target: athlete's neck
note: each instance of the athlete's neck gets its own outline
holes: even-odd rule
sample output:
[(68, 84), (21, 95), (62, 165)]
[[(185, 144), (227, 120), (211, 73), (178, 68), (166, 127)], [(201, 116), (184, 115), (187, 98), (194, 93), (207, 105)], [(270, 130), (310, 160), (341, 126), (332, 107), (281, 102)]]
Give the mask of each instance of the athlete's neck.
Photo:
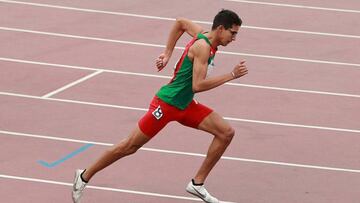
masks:
[(211, 46), (213, 49), (217, 49), (218, 45), (219, 47), (219, 42), (216, 38), (216, 33), (213, 31), (211, 31), (209, 32), (205, 34), (204, 34), (209, 40), (211, 44)]

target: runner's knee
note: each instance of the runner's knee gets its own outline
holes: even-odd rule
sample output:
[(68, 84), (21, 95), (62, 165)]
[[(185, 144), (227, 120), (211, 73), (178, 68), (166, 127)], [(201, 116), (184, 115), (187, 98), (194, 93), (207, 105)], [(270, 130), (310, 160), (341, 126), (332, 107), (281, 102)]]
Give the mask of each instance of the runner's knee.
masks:
[(220, 139), (226, 143), (230, 143), (235, 134), (235, 130), (231, 127), (226, 128), (224, 131), (223, 131), (219, 137)]

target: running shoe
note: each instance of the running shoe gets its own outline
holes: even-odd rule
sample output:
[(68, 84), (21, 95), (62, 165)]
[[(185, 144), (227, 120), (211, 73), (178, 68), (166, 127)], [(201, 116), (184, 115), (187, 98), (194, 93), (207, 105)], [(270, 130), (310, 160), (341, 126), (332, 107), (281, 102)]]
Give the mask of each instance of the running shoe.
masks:
[(193, 195), (194, 195), (202, 199), (204, 202), (209, 203), (220, 203), (220, 201), (214, 197), (210, 195), (208, 191), (205, 189), (204, 185), (194, 185), (193, 179), (192, 181), (190, 181), (186, 188), (186, 191)]
[(80, 203), (80, 201), (83, 191), (85, 188), (87, 184), (87, 183), (82, 180), (81, 175), (85, 170), (83, 170), (77, 169), (75, 172), (75, 176), (73, 185), (72, 198), (74, 203)]

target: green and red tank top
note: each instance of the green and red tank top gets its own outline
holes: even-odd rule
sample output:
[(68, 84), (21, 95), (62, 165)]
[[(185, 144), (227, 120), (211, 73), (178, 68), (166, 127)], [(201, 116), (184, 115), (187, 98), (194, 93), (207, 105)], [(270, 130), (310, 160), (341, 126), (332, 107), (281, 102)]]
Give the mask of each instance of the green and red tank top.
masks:
[(187, 45), (180, 59), (176, 64), (173, 77), (169, 83), (160, 88), (160, 89), (156, 94), (159, 98), (165, 102), (178, 108), (183, 110), (190, 104), (194, 97), (194, 93), (192, 89), (193, 63), (189, 58), (187, 54), (188, 54), (189, 49), (196, 41), (200, 39), (204, 39), (211, 47), (209, 55), (210, 55), (208, 62), (208, 73), (215, 66), (213, 61), (215, 56), (216, 49), (212, 48), (209, 39), (203, 34), (200, 33), (190, 41)]

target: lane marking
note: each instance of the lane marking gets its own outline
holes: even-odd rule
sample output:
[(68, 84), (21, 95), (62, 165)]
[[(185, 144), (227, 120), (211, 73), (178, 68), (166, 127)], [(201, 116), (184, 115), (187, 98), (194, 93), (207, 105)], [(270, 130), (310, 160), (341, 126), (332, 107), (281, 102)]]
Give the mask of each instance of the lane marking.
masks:
[(345, 9), (333, 8), (322, 7), (310, 6), (301, 5), (291, 4), (280, 3), (262, 2), (257, 1), (241, 0), (224, 0), (226, 1), (243, 3), (254, 4), (267, 5), (272, 6), (287, 7), (305, 9), (311, 9), (315, 10), (332, 11), (339, 12), (352, 13), (360, 13), (360, 10)]
[[(167, 47), (164, 45), (148, 43), (130, 41), (122, 40), (118, 40), (102, 38), (95, 37), (83, 36), (67, 34), (59, 33), (47, 32), (32, 30), (14, 28), (6, 27), (0, 27), (0, 30), (3, 30), (13, 32), (19, 32), (35, 34), (42, 35), (59, 37), (77, 39), (89, 40), (96, 41), (116, 43), (143, 46), (162, 48)], [(258, 54), (244, 53), (238, 52), (222, 51), (218, 51), (218, 53), (229, 55), (247, 56), (261, 58), (266, 58), (282, 60), (296, 61), (300, 62), (315, 63), (323, 64), (336, 65), (349, 66), (360, 67), (360, 64), (356, 63), (351, 63), (332, 61), (309, 59), (289, 57), (278, 56)], [(175, 47), (175, 49), (183, 50), (185, 47)]]
[[(200, 199), (196, 198), (189, 197), (183, 196), (172, 195), (157, 193), (147, 192), (132, 190), (113, 188), (107, 187), (103, 187), (91, 185), (88, 185), (86, 188), (105, 191), (110, 191), (115, 192), (126, 193), (131, 194), (148, 196), (165, 198), (176, 199), (186, 200), (195, 201), (201, 201)], [(41, 179), (17, 176), (10, 175), (0, 174), (0, 178), (6, 179), (10, 179), (24, 181), (41, 183), (57, 185), (70, 186), (71, 188), (73, 184), (71, 183), (57, 181)], [(236, 203), (234, 202), (225, 202), (228, 203)]]
[(339, 128), (328, 127), (311, 125), (305, 125), (289, 123), (273, 122), (269, 121), (253, 120), (249, 119), (245, 119), (229, 117), (224, 117), (225, 120), (235, 121), (251, 123), (255, 123), (268, 125), (272, 125), (288, 127), (305, 128), (323, 130), (334, 131), (343, 132), (356, 133), (360, 133), (360, 130), (349, 129)]
[(60, 164), (66, 161), (83, 152), (89, 148), (95, 144), (93, 144), (89, 143), (85, 145), (78, 149), (63, 157), (51, 163), (45, 162), (47, 161), (39, 160), (38, 163), (40, 164), (44, 166), (44, 167), (51, 168), (55, 167)]
[(64, 86), (57, 89), (49, 93), (42, 96), (44, 98), (48, 98), (54, 96), (54, 95), (64, 91), (89, 79), (98, 75), (103, 72), (105, 72), (102, 70), (97, 70), (97, 71), (81, 78)]
[[(291, 127), (302, 128), (313, 129), (331, 131), (339, 132), (354, 133), (360, 133), (360, 129), (352, 129), (340, 128), (328, 127), (312, 125), (305, 125), (289, 123), (273, 122), (270, 121), (256, 120), (238, 118), (228, 117), (224, 117), (225, 120), (241, 122), (252, 123), (268, 125), (272, 125), (286, 127)], [(0, 92), (0, 95), (17, 97), (24, 98), (36, 99), (41, 100), (52, 101), (69, 103), (76, 104), (95, 106), (112, 108), (129, 110), (144, 111), (146, 112), (149, 109), (143, 108), (134, 107), (126, 106), (122, 106), (111, 104), (98, 103), (94, 102), (90, 102), (75, 100), (66, 99), (50, 98), (44, 98), (37, 96), (28, 95), (20, 94), (5, 92)]]
[[(0, 2), (18, 4), (41, 7), (50, 8), (69, 10), (71, 10), (83, 12), (96, 13), (112, 15), (132, 17), (159, 20), (171, 21), (175, 21), (176, 19), (175, 18), (163, 17), (147, 15), (136, 14), (121, 12), (117, 12), (98, 10), (92, 9), (80, 8), (64, 6), (45, 4), (16, 1), (6, 0), (0, 0)], [(266, 27), (250, 26), (242, 25), (242, 28), (249, 29), (261, 30), (281, 32), (298, 33), (303, 34), (307, 34), (325, 36), (334, 37), (351, 38), (355, 38), (360, 39), (360, 35), (338, 34), (332, 33), (318, 32), (298, 30), (276, 28)], [(210, 25), (212, 25), (212, 22), (206, 21), (192, 20), (196, 23)]]
[(347, 97), (360, 98), (360, 95), (353, 94), (339, 93), (323, 91), (309, 90), (299, 89), (285, 88), (268, 86), (256, 85), (247, 84), (233, 83), (228, 83), (228, 85), (234, 86), (238, 86), (252, 88), (265, 89), (281, 91), (292, 92), (304, 93), (311, 94), (316, 94), (325, 95), (336, 96)]
[(331, 37), (350, 38), (356, 39), (360, 39), (360, 36), (358, 35), (339, 34), (331, 33), (319, 32), (311, 31), (295, 30), (289, 29), (273, 28), (263, 27), (251, 26), (247, 26), (245, 25), (240, 27), (245, 28), (259, 30), (273, 31), (284, 32), (293, 33), (304, 34), (315, 35)]
[(301, 62), (314, 63), (323, 64), (336, 65), (345, 66), (349, 66), (360, 67), (360, 64), (356, 63), (350, 63), (333, 61), (321, 60), (312, 59), (296, 58), (290, 57), (276, 56), (270, 55), (256, 54), (246, 53), (236, 52), (222, 51), (218, 51), (218, 53), (226, 54), (228, 55), (247, 56), (261, 58), (273, 59), (284, 60)]
[[(48, 66), (61, 68), (76, 69), (80, 70), (99, 71), (110, 73), (120, 74), (127, 75), (132, 75), (146, 77), (159, 78), (166, 79), (170, 79), (173, 77), (160, 75), (142, 73), (112, 70), (97, 68), (93, 68), (81, 66), (76, 66), (60, 64), (40, 62), (36, 61), (23, 60), (11, 58), (8, 58), (0, 57), (0, 61), (14, 62), (17, 63), (32, 64), (44, 66)], [(247, 84), (236, 83), (229, 82), (224, 84), (226, 85), (244, 87), (250, 88), (265, 89), (279, 91), (294, 92), (314, 94), (327, 95), (334, 96), (347, 97), (360, 98), (360, 95), (343, 93), (332, 92), (324, 91), (309, 90), (299, 89), (286, 88), (270, 86), (257, 85)]]
[[(352, 169), (332, 167), (320, 166), (305, 164), (301, 164), (282, 162), (251, 159), (240, 158), (238, 157), (223, 156), (220, 158), (223, 160), (236, 161), (252, 163), (261, 164), (266, 164), (270, 165), (290, 167), (301, 168), (313, 169), (329, 171), (355, 173), (360, 173), (360, 170), (356, 169)], [(5, 134), (5, 136), (17, 136), (34, 138), (50, 140), (69, 142), (78, 143), (85, 143), (109, 147), (113, 146), (113, 144), (109, 143), (89, 141), (74, 139), (59, 137), (41, 135), (26, 133), (14, 132), (10, 131), (0, 130), (0, 134)], [(153, 152), (178, 155), (196, 157), (205, 157), (205, 154), (186, 152), (170, 150), (151, 148), (142, 147), (140, 150)]]

